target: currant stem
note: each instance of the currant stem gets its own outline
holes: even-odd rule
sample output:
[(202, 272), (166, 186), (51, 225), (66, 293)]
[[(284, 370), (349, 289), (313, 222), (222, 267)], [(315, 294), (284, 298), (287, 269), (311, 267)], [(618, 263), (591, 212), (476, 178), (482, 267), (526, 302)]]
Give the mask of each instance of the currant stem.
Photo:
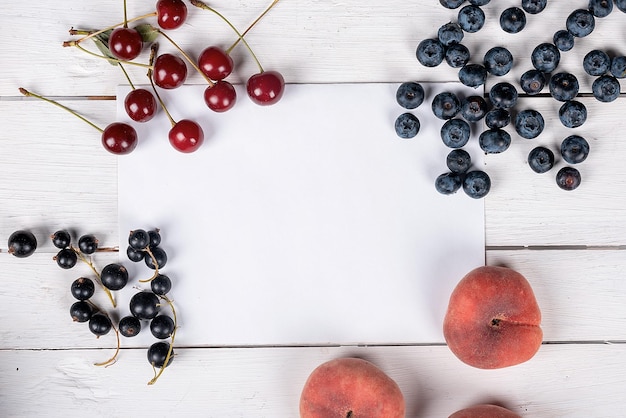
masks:
[[(262, 66), (261, 66), (260, 62), (247, 42), (243, 37), (243, 36), (231, 22), (223, 15), (219, 12), (203, 2), (199, 0), (191, 0), (191, 4), (195, 6), (212, 12), (218, 16), (228, 24), (238, 36), (238, 40), (225, 51), (226, 54), (229, 54), (239, 41), (241, 40), (247, 48), (256, 63), (259, 68), (260, 72), (264, 71)], [(244, 33), (248, 31), (252, 27), (249, 27)], [(259, 19), (258, 17), (255, 21), (255, 24)], [(275, 3), (279, 0), (274, 0)], [(265, 13), (269, 10), (265, 10), (264, 15)]]
[(104, 286), (101, 280), (101, 276), (95, 267), (92, 261), (88, 258), (78, 249), (74, 247), (70, 247), (77, 255), (79, 259), (83, 262), (88, 265), (95, 275), (98, 283), (107, 295), (111, 302), (114, 308), (116, 307), (116, 302), (112, 294), (109, 289)]
[(168, 351), (163, 365), (157, 374), (154, 364), (152, 365), (155, 372), (155, 376), (148, 382), (148, 385), (154, 385), (158, 379), (161, 375), (168, 364), (171, 358), (174, 346), (175, 336), (177, 329), (177, 317), (175, 308), (172, 301), (165, 295), (158, 296), (168, 303), (172, 312), (174, 324), (174, 328), (171, 335), (171, 340)]
[(107, 312), (101, 309), (94, 303), (88, 300), (87, 302), (93, 307), (96, 311), (101, 313), (107, 317), (111, 323), (112, 328), (115, 333), (116, 337), (116, 349), (112, 357), (107, 360), (103, 362), (96, 363), (93, 365), (107, 367), (115, 363), (118, 355), (120, 351), (121, 342), (120, 341), (119, 331), (117, 329), (113, 324), (110, 317)]
[(151, 257), (154, 267), (155, 265), (155, 270), (151, 278), (147, 279), (137, 280), (142, 283), (150, 282), (156, 278), (159, 274), (158, 263), (156, 259), (156, 258), (151, 250), (148, 245), (144, 250)]
[(125, 61), (115, 58), (97, 54), (77, 44), (75, 47), (88, 54), (101, 59), (105, 59), (111, 62), (116, 63), (124, 63), (145, 68), (146, 68), (150, 67), (146, 64), (130, 61)]
[(63, 46), (75, 46), (84, 41), (92, 37), (126, 24), (139, 20), (151, 17), (157, 16), (157, 11), (151, 13), (136, 17), (131, 19), (125, 20), (125, 21), (88, 34), (79, 39), (71, 41), (67, 41), (63, 43)]
[(197, 65), (189, 56), (174, 40), (161, 30), (157, 29), (156, 30), (159, 34), (163, 36), (177, 49), (190, 64), (207, 82), (212, 87), (215, 83), (203, 73)]
[(36, 94), (25, 89), (20, 87), (19, 92), (28, 97), (33, 97), (44, 101), (54, 105), (62, 109), (67, 111), (85, 122), (100, 132), (104, 132), (104, 130), (93, 123), (84, 117), (68, 107), (61, 104), (53, 100), (40, 95)]

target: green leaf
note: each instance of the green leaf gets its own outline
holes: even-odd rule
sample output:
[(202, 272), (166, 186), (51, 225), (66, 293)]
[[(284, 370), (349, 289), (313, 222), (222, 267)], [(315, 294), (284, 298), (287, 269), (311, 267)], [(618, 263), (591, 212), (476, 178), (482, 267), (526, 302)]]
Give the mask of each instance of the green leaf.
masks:
[(158, 37), (159, 33), (158, 29), (157, 29), (150, 24), (142, 24), (135, 27), (134, 29), (138, 31), (140, 34), (144, 43), (151, 43), (155, 41)]
[(94, 43), (103, 55), (107, 57), (113, 59), (108, 61), (112, 65), (117, 66), (118, 64), (111, 52), (108, 46), (109, 37), (112, 30), (108, 30), (92, 37), (91, 38)]

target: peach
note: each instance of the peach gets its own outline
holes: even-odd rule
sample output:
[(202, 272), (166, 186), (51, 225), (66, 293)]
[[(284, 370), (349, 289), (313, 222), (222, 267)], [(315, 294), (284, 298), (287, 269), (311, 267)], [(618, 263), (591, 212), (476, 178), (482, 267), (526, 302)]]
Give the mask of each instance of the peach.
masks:
[(449, 418), (521, 418), (520, 416), (505, 408), (491, 404), (482, 404), (466, 408), (458, 411), (449, 416)]
[(451, 351), (464, 363), (482, 369), (493, 369), (507, 367), (523, 363), (534, 356), (542, 343), (541, 313), (530, 284), (521, 274), (509, 268), (492, 266), (483, 266), (473, 270), (463, 277), (452, 292), (443, 325), (444, 337)]
[(396, 382), (372, 363), (362, 359), (350, 357), (331, 360), (320, 365), (310, 374), (302, 390), (300, 401), (300, 418), (405, 418), (405, 402), (404, 397)]

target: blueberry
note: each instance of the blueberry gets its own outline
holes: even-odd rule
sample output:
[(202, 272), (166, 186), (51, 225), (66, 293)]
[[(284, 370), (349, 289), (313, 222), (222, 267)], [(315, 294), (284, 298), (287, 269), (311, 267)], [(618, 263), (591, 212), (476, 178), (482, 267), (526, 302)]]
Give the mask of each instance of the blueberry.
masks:
[(551, 150), (543, 146), (539, 146), (530, 151), (528, 158), (528, 163), (530, 167), (534, 172), (539, 173), (544, 173), (550, 170), (554, 166), (555, 158), (554, 154)]
[(504, 109), (512, 108), (516, 104), (518, 96), (518, 92), (513, 85), (507, 82), (501, 82), (492, 86), (489, 92), (489, 97), (492, 104), (495, 108), (506, 108)]
[(559, 118), (562, 124), (566, 127), (570, 128), (574, 128), (582, 126), (585, 122), (587, 117), (587, 111), (585, 106), (580, 102), (573, 100), (571, 100), (566, 102), (560, 107), (559, 112)]
[(480, 30), (484, 26), (485, 22), (485, 14), (481, 8), (476, 5), (469, 5), (462, 7), (458, 14), (457, 20), (459, 25), (463, 31), (470, 33), (474, 33)]
[(476, 170), (471, 172), (467, 173), (463, 182), (463, 189), (467, 195), (473, 198), (478, 199), (483, 197), (487, 195), (490, 190), (491, 186), (491, 181), (488, 175), (483, 171)]
[(543, 117), (540, 112), (532, 109), (527, 109), (519, 112), (516, 116), (514, 126), (515, 124), (515, 129), (519, 136), (526, 139), (531, 139), (535, 138), (541, 134), (545, 126), (545, 122)]
[(416, 116), (411, 113), (406, 112), (397, 117), (395, 124), (395, 130), (397, 134), (400, 138), (407, 139), (415, 137), (418, 133), (420, 129), (420, 124), (419, 120)]
[(497, 108), (495, 109), (489, 110), (485, 116), (485, 123), (489, 129), (494, 129), (503, 128), (510, 124), (511, 118), (510, 112), (507, 109)]
[(556, 176), (556, 180), (557, 184), (560, 188), (564, 190), (569, 191), (576, 189), (581, 183), (581, 177), (580, 173), (576, 168), (570, 167), (562, 167), (558, 172)]
[(575, 40), (574, 36), (567, 30), (558, 30), (553, 37), (553, 42), (557, 48), (561, 51), (567, 51), (571, 50), (574, 46)]
[(540, 93), (543, 89), (546, 83), (546, 78), (543, 72), (534, 68), (523, 73), (520, 78), (520, 86), (524, 92), (530, 95), (534, 95)]
[(438, 176), (435, 181), (435, 189), (440, 193), (446, 195), (450, 195), (455, 193), (462, 187), (463, 183), (463, 179), (459, 174), (450, 172), (449, 173), (445, 173)]
[(446, 8), (451, 9), (455, 9), (459, 7), (463, 4), (465, 0), (439, 0), (441, 5)]
[(469, 0), (470, 5), (481, 6), (487, 5), (490, 1), (491, 0)]
[(626, 78), (626, 56), (616, 56), (611, 59), (610, 70), (611, 74), (616, 78), (620, 79), (622, 78)]
[(615, 6), (621, 11), (625, 13), (626, 13), (626, 0), (614, 0)]
[(577, 164), (583, 162), (587, 157), (589, 153), (589, 145), (587, 141), (582, 137), (578, 135), (571, 135), (566, 138), (562, 141), (560, 149), (561, 155), (566, 162), (570, 164)]
[(453, 173), (461, 174), (467, 172), (471, 166), (471, 158), (470, 154), (466, 151), (462, 149), (454, 149), (447, 155), (446, 159), (446, 163), (449, 170)]
[(482, 65), (478, 64), (467, 64), (459, 70), (458, 77), (462, 84), (467, 86), (476, 88), (484, 84), (486, 80), (487, 76), (487, 72), (486, 68)]
[(602, 18), (608, 16), (612, 12), (613, 8), (613, 0), (589, 0), (589, 9), (595, 17)]
[(472, 95), (467, 97), (462, 101), (460, 114), (467, 122), (474, 123), (480, 121), (485, 115), (488, 110), (488, 105), (485, 99), (481, 96), (476, 95)]
[(451, 92), (441, 92), (434, 97), (431, 105), (433, 113), (437, 118), (445, 120), (450, 119), (457, 115), (459, 113), (461, 106), (461, 102), (455, 94)]
[(547, 4), (547, 0), (522, 0), (521, 5), (524, 11), (530, 14), (537, 14), (543, 11)]
[(590, 34), (594, 30), (595, 26), (595, 19), (593, 14), (591, 11), (583, 9), (578, 9), (569, 14), (566, 20), (566, 28), (573, 36), (578, 37), (584, 37)]
[(611, 60), (609, 56), (604, 51), (595, 49), (590, 51), (584, 56), (583, 61), (583, 68), (586, 73), (592, 76), (598, 76), (603, 75), (609, 71), (611, 64)]
[(449, 22), (441, 26), (438, 30), (438, 39), (444, 46), (448, 46), (456, 43), (460, 43), (464, 36), (464, 32), (458, 24), (453, 22)]
[(421, 105), (424, 101), (425, 93), (422, 85), (416, 82), (406, 82), (401, 84), (398, 88), (396, 92), (396, 99), (398, 104), (402, 107), (406, 109), (414, 109)]
[(525, 12), (521, 9), (517, 7), (511, 7), (506, 9), (501, 13), (500, 18), (500, 25), (503, 30), (508, 33), (518, 33), (523, 30), (526, 24), (526, 17)]
[(605, 102), (611, 102), (615, 100), (619, 97), (620, 93), (620, 84), (618, 80), (614, 77), (610, 75), (602, 75), (595, 80), (592, 84), (592, 91), (594, 96), (598, 101)]
[(560, 61), (560, 53), (558, 49), (554, 44), (548, 43), (541, 43), (534, 48), (531, 54), (531, 60), (534, 68), (545, 73), (550, 73), (556, 69)]
[(417, 59), (423, 66), (428, 67), (435, 67), (442, 63), (445, 55), (445, 48), (443, 44), (436, 39), (425, 39), (418, 44), (416, 51), (416, 55)]
[(465, 120), (454, 118), (456, 119), (451, 119), (445, 122), (440, 131), (441, 139), (446, 146), (452, 148), (460, 148), (466, 145), (469, 140), (470, 134), (470, 126)]
[(509, 133), (504, 130), (500, 129), (489, 129), (481, 133), (479, 137), (479, 145), (482, 150), (487, 154), (494, 154), (501, 153), (507, 150), (511, 143), (511, 137)]
[(558, 101), (566, 101), (573, 100), (577, 96), (579, 89), (579, 84), (577, 78), (573, 74), (562, 72), (553, 75), (549, 82), (549, 88), (551, 96)]
[(453, 68), (461, 68), (469, 61), (470, 57), (470, 52), (468, 48), (464, 45), (460, 43), (451, 45), (446, 48), (445, 59), (448, 65)]
[(488, 72), (496, 76), (502, 76), (508, 73), (511, 69), (513, 65), (513, 56), (509, 50), (499, 45), (488, 50), (485, 54), (483, 63)]

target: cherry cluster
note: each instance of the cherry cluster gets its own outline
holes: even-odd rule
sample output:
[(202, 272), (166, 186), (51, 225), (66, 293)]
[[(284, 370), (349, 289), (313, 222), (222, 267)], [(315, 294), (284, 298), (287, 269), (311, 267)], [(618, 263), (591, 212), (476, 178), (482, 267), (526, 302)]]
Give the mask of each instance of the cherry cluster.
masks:
[[(124, 21), (100, 30), (83, 30), (71, 29), (69, 34), (80, 36), (80, 38), (62, 43), (66, 47), (75, 47), (93, 56), (105, 59), (122, 70), (132, 88), (124, 100), (124, 107), (129, 117), (135, 122), (144, 123), (154, 118), (160, 104), (172, 125), (168, 133), (169, 142), (178, 152), (189, 153), (196, 151), (204, 142), (204, 133), (200, 124), (190, 119), (175, 120), (159, 95), (157, 88), (168, 90), (179, 88), (187, 81), (189, 63), (209, 84), (204, 93), (204, 100), (208, 108), (216, 112), (225, 112), (236, 104), (236, 90), (226, 78), (233, 72), (234, 63), (230, 53), (239, 42), (244, 43), (260, 70), (248, 78), (246, 85), (247, 94), (253, 102), (259, 105), (271, 105), (277, 103), (283, 95), (285, 84), (284, 77), (276, 70), (265, 71), (244, 36), (279, 0), (274, 0), (266, 10), (243, 32), (239, 32), (226, 17), (200, 0), (192, 0), (191, 4), (199, 8), (213, 12), (226, 22), (238, 36), (236, 40), (227, 50), (213, 44), (204, 49), (196, 60), (183, 50), (166, 32), (180, 28), (187, 20), (188, 10), (183, 0), (157, 0), (156, 11), (129, 19), (126, 15), (126, 5), (124, 1)], [(63, 105), (20, 87), (21, 94), (50, 102), (74, 114), (100, 131), (102, 145), (108, 151), (117, 155), (128, 154), (136, 148), (138, 141), (137, 131), (129, 124), (115, 121), (102, 129)], [(125, 65), (145, 67), (153, 91), (143, 88), (136, 88), (125, 69)], [(178, 50), (179, 54), (165, 53), (159, 54), (157, 41), (161, 36)], [(148, 45), (151, 52), (148, 64), (136, 61)], [(102, 54), (95, 53), (82, 46), (85, 40), (91, 40)], [(145, 20), (156, 17), (156, 26), (149, 23), (142, 23), (130, 28), (129, 23)]]
[[(72, 296), (77, 300), (70, 306), (70, 316), (74, 322), (88, 323), (89, 329), (98, 338), (114, 331), (117, 341), (116, 352), (108, 360), (95, 364), (101, 366), (107, 366), (115, 363), (121, 347), (120, 335), (127, 338), (137, 336), (142, 328), (142, 322), (148, 321), (151, 334), (159, 340), (148, 348), (147, 357), (155, 372), (154, 376), (147, 384), (154, 384), (164, 370), (173, 360), (173, 345), (177, 325), (175, 308), (172, 301), (167, 295), (171, 288), (171, 279), (158, 271), (167, 263), (167, 253), (160, 247), (161, 237), (159, 229), (147, 231), (140, 229), (130, 231), (127, 255), (131, 261), (145, 261), (146, 266), (154, 270), (154, 274), (148, 279), (137, 281), (141, 283), (150, 283), (150, 290), (139, 289), (131, 298), (129, 304), (129, 314), (121, 317), (118, 321), (92, 300), (97, 284), (105, 291), (114, 309), (117, 304), (112, 292), (121, 290), (126, 287), (129, 281), (129, 272), (122, 263), (109, 263), (98, 271), (91, 257), (98, 251), (106, 251), (108, 248), (99, 248), (98, 241), (94, 235), (86, 234), (79, 237), (76, 246), (72, 244), (71, 234), (66, 230), (59, 230), (51, 235), (52, 244), (60, 250), (53, 258), (60, 268), (71, 269), (80, 261), (86, 263), (93, 272), (94, 278), (81, 276), (73, 281), (70, 288)], [(162, 306), (169, 306), (172, 316), (162, 312)], [(161, 340), (171, 339), (169, 343)]]

